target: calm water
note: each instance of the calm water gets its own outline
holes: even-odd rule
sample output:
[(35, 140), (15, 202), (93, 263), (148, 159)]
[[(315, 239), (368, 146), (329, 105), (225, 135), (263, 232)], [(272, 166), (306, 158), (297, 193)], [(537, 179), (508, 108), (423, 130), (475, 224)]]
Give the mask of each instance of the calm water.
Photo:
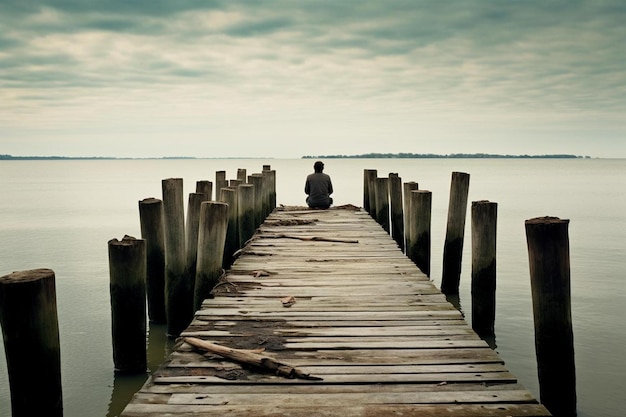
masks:
[[(569, 219), (573, 313), (579, 417), (620, 417), (626, 407), (625, 389), (626, 361), (623, 356), (626, 339), (626, 284), (623, 277), (626, 266), (626, 160), (381, 160), (326, 160), (326, 171), (333, 179), (335, 204), (362, 204), (363, 169), (377, 169), (380, 177), (396, 171), (405, 181), (418, 181), (420, 188), (433, 191), (431, 277), (439, 287), (451, 172), (458, 171), (470, 173), (470, 201), (487, 200), (498, 202), (498, 238), (496, 343), (498, 352), (514, 375), (538, 398), (530, 289), (524, 220), (547, 215)], [(312, 169), (313, 160), (224, 160), (56, 161), (0, 161), (0, 276), (15, 271), (44, 267), (55, 270), (61, 346), (65, 417), (115, 416), (147, 377), (114, 378), (112, 359), (107, 241), (126, 235), (140, 236), (138, 201), (147, 197), (161, 197), (161, 179), (183, 177), (186, 193), (194, 192), (196, 180), (215, 180), (215, 171), (226, 170), (228, 178), (235, 178), (238, 167), (259, 173), (265, 163), (277, 171), (277, 203), (289, 205), (304, 205), (303, 180)], [(470, 237), (468, 216), (460, 300), (469, 322), (470, 304), (469, 278), (471, 273)], [(155, 370), (168, 348), (163, 327), (152, 327), (149, 336), (150, 369)], [(4, 350), (0, 344), (0, 416), (10, 416), (9, 390)]]

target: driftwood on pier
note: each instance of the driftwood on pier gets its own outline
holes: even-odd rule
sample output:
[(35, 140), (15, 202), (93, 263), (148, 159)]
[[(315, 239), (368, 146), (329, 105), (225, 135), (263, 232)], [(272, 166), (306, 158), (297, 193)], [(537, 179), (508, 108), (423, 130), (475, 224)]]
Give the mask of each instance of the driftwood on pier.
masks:
[(265, 349), (248, 350), (231, 348), (223, 346), (192, 337), (185, 337), (184, 341), (194, 347), (223, 357), (240, 363), (258, 368), (264, 371), (268, 371), (280, 376), (291, 378), (299, 378), (309, 380), (322, 380), (322, 378), (312, 376), (292, 366), (278, 361), (268, 356), (260, 354)]
[(294, 239), (304, 241), (314, 241), (325, 242), (346, 243), (359, 243), (358, 240), (352, 239), (348, 239), (332, 238), (320, 236), (294, 236), (286, 234), (280, 234), (267, 236), (263, 236), (263, 238), (282, 239)]

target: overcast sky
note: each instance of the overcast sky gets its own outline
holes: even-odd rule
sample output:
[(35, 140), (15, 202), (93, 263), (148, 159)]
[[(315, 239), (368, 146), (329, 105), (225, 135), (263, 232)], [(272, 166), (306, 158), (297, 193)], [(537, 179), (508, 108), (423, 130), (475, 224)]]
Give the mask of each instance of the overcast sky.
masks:
[(544, 154), (563, 153), (601, 157), (626, 157), (626, 4), (623, 0), (556, 1), (512, 0), (373, 0), (213, 1), (191, 0), (0, 0), (0, 154), (139, 157), (182, 156), (211, 157), (262, 157), (297, 158), (303, 155), (358, 154), (371, 152)]

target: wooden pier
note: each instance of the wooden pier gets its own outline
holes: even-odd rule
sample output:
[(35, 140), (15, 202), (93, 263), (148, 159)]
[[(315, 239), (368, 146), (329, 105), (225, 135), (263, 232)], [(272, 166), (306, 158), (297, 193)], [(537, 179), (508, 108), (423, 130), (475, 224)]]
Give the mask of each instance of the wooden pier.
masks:
[[(422, 272), (399, 249), (395, 241), (365, 211), (345, 207), (331, 210), (277, 209), (268, 217), (214, 290), (214, 297), (205, 301), (165, 362), (135, 395), (121, 415), (125, 417), (154, 416), (371, 416), (550, 416), (549, 412), (517, 381), (494, 351), (472, 331), (461, 315)], [(271, 359), (261, 365), (279, 362), (292, 371), (290, 376), (237, 362), (195, 347), (185, 341), (199, 339)]]

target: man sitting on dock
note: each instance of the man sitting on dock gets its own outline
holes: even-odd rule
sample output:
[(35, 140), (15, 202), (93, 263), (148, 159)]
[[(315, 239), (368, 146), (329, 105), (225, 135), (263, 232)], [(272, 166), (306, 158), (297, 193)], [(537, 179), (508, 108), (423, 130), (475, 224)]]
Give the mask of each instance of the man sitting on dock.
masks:
[(332, 205), (333, 200), (330, 196), (333, 192), (332, 182), (330, 176), (324, 173), (323, 174), (324, 164), (320, 161), (316, 161), (314, 164), (314, 173), (308, 175), (305, 184), (305, 192), (308, 196), (306, 199), (308, 206), (315, 209), (327, 209)]

